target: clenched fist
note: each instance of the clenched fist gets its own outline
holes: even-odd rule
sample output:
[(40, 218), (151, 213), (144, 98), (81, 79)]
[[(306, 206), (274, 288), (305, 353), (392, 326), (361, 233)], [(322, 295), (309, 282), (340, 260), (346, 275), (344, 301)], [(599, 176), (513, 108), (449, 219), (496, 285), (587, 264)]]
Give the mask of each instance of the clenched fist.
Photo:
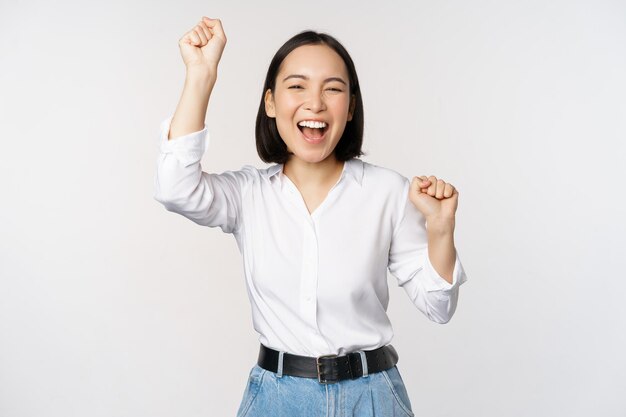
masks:
[(445, 182), (431, 175), (430, 177), (422, 176), (414, 176), (410, 185), (409, 198), (418, 210), (424, 215), (427, 220), (434, 219), (445, 224), (454, 225), (455, 213), (458, 206), (458, 192), (453, 185)]
[(188, 69), (192, 67), (212, 71), (216, 74), (218, 64), (220, 60), (227, 40), (219, 19), (211, 19), (207, 17), (203, 17), (200, 22), (182, 37), (179, 41), (179, 46), (184, 63)]

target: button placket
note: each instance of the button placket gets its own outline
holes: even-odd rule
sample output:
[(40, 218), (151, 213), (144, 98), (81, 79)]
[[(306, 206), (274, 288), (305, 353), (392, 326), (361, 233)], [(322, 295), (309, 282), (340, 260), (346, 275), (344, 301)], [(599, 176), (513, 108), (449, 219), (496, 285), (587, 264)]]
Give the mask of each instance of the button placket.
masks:
[(318, 274), (318, 249), (317, 238), (314, 221), (310, 218), (303, 222), (303, 248), (302, 259), (301, 282), (301, 292), (300, 296), (301, 302), (301, 310), (309, 325), (312, 330), (311, 336), (311, 340), (314, 347), (319, 350), (323, 350), (327, 349), (327, 344), (323, 337), (321, 336), (317, 322), (317, 296)]
[(315, 304), (317, 283), (317, 240), (312, 225), (308, 222), (303, 222), (303, 246), (302, 259), (301, 282), (301, 299), (303, 302), (305, 313), (311, 326), (316, 326), (313, 304)]

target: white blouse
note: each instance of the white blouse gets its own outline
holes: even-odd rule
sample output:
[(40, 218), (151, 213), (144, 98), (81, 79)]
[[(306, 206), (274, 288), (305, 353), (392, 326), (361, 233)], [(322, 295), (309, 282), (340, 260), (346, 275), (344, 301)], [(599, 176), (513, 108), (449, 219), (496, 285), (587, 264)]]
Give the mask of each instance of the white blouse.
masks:
[(341, 355), (361, 349), (370, 350), (389, 344), (393, 337), (392, 326), (386, 313), (389, 301), (387, 269), (404, 289), (415, 306), (431, 320), (440, 323), (448, 322), (456, 309), (459, 287), (467, 278), (457, 254), (453, 272), (453, 283), (449, 284), (435, 270), (429, 260), (425, 219), (408, 198), (409, 180), (395, 171), (356, 159), (346, 161), (340, 178), (320, 205), (310, 214), (298, 189), (282, 172), (282, 163), (261, 169), (246, 164), (239, 170), (216, 173), (203, 172), (200, 161), (209, 146), (210, 137), (207, 128), (168, 141), (171, 117), (162, 122), (159, 140), (159, 153), (154, 184), (154, 198), (169, 211), (177, 213), (200, 225), (221, 228), (223, 232), (233, 233), (242, 256), (247, 291), (251, 305), (253, 325), (259, 336), (259, 341), (270, 348), (302, 356)]

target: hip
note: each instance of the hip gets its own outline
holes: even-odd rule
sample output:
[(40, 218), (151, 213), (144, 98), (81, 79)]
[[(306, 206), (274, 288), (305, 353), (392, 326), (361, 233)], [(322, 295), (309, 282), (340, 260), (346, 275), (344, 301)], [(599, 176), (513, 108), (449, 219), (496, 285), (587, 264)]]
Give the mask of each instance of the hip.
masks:
[(294, 417), (388, 417), (392, 416), (413, 417), (412, 406), (403, 380), (397, 365), (387, 369), (352, 379), (346, 379), (331, 384), (321, 383), (317, 379), (280, 374), (263, 368), (256, 363), (251, 369), (236, 417)]

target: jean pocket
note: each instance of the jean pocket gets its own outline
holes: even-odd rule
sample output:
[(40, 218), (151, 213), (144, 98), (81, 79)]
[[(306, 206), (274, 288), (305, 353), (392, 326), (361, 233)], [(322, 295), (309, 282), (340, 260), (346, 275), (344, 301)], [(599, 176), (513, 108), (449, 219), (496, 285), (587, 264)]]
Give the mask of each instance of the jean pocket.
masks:
[(255, 364), (250, 371), (245, 390), (238, 410), (236, 416), (239, 417), (243, 417), (247, 414), (256, 398), (263, 383), (263, 377), (266, 372), (266, 370), (257, 364)]
[(382, 371), (383, 376), (384, 376), (388, 386), (402, 410), (410, 417), (414, 417), (409, 397), (404, 383), (397, 367), (395, 364), (392, 368)]

